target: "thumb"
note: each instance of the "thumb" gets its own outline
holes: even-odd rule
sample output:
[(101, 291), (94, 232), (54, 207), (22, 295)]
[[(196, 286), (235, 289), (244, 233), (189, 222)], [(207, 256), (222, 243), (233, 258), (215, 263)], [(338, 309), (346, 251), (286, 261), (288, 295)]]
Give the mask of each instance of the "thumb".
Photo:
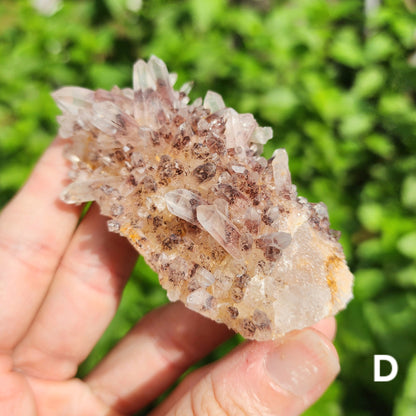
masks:
[(322, 395), (339, 371), (338, 357), (335, 349), (329, 340), (321, 333), (310, 328), (291, 333), (276, 342), (248, 342), (235, 349), (232, 353), (216, 363), (192, 373), (155, 413), (157, 415), (174, 415), (205, 416), (214, 415), (269, 416), (293, 416), (301, 413)]

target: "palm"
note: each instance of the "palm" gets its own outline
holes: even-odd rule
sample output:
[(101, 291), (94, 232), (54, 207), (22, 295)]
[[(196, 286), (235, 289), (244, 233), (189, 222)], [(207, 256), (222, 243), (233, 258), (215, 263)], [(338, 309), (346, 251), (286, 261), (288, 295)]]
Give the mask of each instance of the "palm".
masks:
[[(26, 185), (0, 215), (0, 395), (0, 414), (21, 416), (78, 415), (126, 415), (137, 411), (158, 396), (194, 362), (205, 355), (231, 334), (226, 328), (185, 309), (181, 304), (170, 304), (147, 315), (93, 371), (83, 382), (75, 377), (78, 366), (91, 351), (115, 313), (126, 281), (138, 255), (123, 238), (106, 231), (105, 220), (94, 205), (77, 228), (81, 207), (63, 205), (57, 198), (65, 182), (67, 167), (62, 158), (62, 146), (58, 140), (46, 152)], [(263, 375), (258, 371), (246, 380), (230, 369), (241, 364), (240, 372), (257, 355), (259, 360), (264, 359), (258, 354), (276, 348), (272, 343), (247, 343), (219, 363), (193, 373), (154, 414), (214, 414), (220, 408), (224, 414), (234, 414), (234, 402), (229, 400), (227, 389), (217, 390), (216, 384), (222, 384), (226, 378), (249, 381), (262, 390), (256, 397), (264, 395), (264, 403), (278, 399), (279, 405), (271, 414), (287, 414), (288, 405), (294, 414), (316, 399), (333, 377), (336, 366), (322, 374), (314, 391), (301, 398), (282, 396), (265, 384)], [(308, 336), (318, 340), (329, 354), (332, 347), (315, 331), (307, 330)], [(320, 329), (327, 334), (333, 334), (333, 321), (326, 321)]]

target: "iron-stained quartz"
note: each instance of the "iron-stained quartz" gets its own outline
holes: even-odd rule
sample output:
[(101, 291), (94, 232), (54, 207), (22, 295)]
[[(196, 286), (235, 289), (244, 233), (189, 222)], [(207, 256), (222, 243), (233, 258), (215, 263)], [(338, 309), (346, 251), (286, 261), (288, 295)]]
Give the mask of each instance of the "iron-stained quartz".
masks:
[(273, 136), (270, 127), (259, 127), (252, 114), (240, 114), (225, 105), (220, 95), (209, 91), (204, 98), (189, 102), (190, 83), (176, 91), (173, 87), (177, 76), (169, 73), (164, 63), (153, 55), (148, 62), (141, 60), (135, 64), (133, 74), (134, 89), (115, 87), (110, 91), (65, 87), (52, 94), (63, 114), (59, 116), (60, 136), (69, 142), (64, 154), (71, 164), (70, 176), (72, 183), (61, 193), (64, 202), (77, 204), (92, 200), (97, 202), (103, 215), (109, 216), (108, 229), (125, 236), (159, 275), (160, 281), (171, 301), (180, 300), (189, 308), (226, 325), (249, 339), (264, 340), (274, 339), (289, 331), (311, 325), (343, 308), (351, 298), (352, 276), (347, 266), (337, 233), (330, 229), (327, 211), (323, 203), (313, 204), (298, 196), (289, 171), (287, 152), (279, 148), (269, 161), (261, 156), (263, 145)]

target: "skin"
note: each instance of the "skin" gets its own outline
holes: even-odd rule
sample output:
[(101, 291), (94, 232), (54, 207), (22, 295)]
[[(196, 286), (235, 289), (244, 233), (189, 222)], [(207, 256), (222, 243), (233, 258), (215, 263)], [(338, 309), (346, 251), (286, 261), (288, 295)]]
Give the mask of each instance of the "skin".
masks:
[[(82, 207), (65, 205), (57, 198), (67, 182), (68, 166), (62, 156), (63, 141), (57, 139), (44, 154), (25, 185), (0, 214), (0, 414), (22, 416), (76, 415), (103, 416), (129, 415), (142, 408), (162, 393), (190, 366), (232, 335), (228, 329), (186, 309), (182, 304), (173, 303), (153, 311), (140, 321), (83, 381), (75, 377), (78, 366), (93, 348), (117, 310), (123, 288), (137, 258), (137, 254), (126, 240), (106, 230), (105, 220), (94, 205), (77, 226)], [(151, 415), (155, 416), (170, 415), (242, 415), (298, 415), (320, 397), (339, 371), (338, 358), (331, 341), (335, 334), (335, 320), (329, 318), (310, 328), (294, 332), (275, 342), (245, 342), (221, 360), (191, 373)]]

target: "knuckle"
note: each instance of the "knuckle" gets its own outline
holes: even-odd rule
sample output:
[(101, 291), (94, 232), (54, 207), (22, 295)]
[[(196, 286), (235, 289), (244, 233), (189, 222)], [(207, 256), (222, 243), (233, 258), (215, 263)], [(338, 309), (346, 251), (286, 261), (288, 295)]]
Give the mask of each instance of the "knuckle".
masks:
[(168, 368), (180, 374), (186, 369), (190, 362), (195, 361), (196, 357), (195, 349), (189, 344), (186, 329), (181, 325), (164, 325), (162, 332), (157, 324), (158, 310), (151, 312), (145, 316), (141, 322), (146, 324), (153, 340), (156, 344), (158, 353), (160, 357)]
[(217, 383), (213, 378), (211, 373), (208, 373), (198, 384), (195, 388), (191, 389), (189, 400), (189, 406), (191, 410), (191, 414), (195, 416), (244, 416), (250, 415), (244, 411), (241, 406), (234, 402), (231, 394), (225, 383)]
[(209, 373), (207, 378), (208, 388), (212, 392), (211, 397), (211, 405), (213, 409), (213, 412), (208, 414), (223, 416), (263, 416), (270, 415), (270, 410), (265, 408), (253, 391), (248, 391), (242, 384), (240, 389), (235, 388), (239, 383), (235, 380), (223, 376), (222, 378), (214, 377), (212, 373)]
[[(229, 411), (231, 402), (230, 403), (230, 398), (228, 395), (224, 397), (224, 388), (219, 388), (220, 386), (214, 380), (212, 374), (208, 374), (207, 379), (208, 387), (211, 392), (211, 404), (213, 407), (214, 412), (212, 413), (213, 415), (224, 416), (230, 415)], [(236, 408), (232, 411), (235, 416), (245, 416), (237, 410), (240, 409)], [(238, 411), (235, 414), (234, 410)]]

